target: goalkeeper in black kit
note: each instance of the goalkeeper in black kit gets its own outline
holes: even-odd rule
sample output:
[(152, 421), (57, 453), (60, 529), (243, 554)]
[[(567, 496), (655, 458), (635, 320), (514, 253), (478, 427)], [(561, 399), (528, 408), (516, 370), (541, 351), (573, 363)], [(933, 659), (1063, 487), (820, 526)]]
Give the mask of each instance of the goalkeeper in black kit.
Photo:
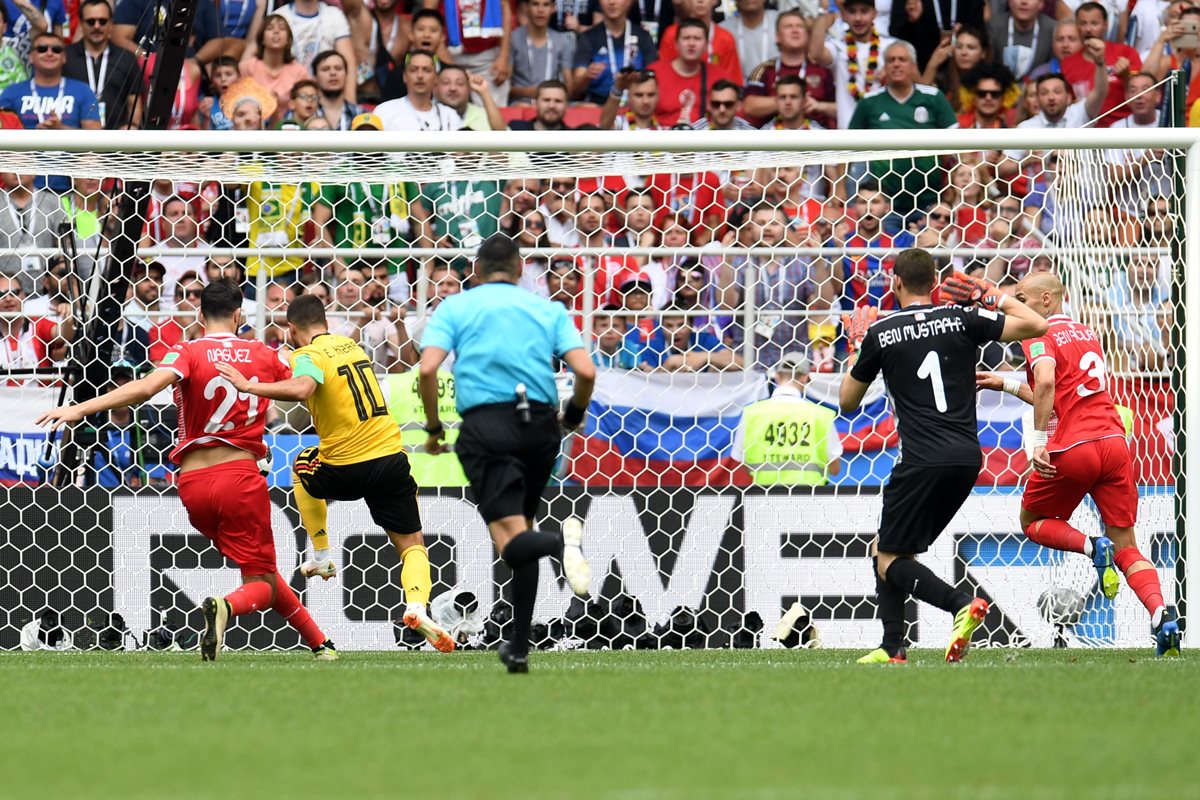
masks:
[(934, 306), (931, 297), (936, 274), (933, 258), (922, 249), (904, 250), (896, 259), (891, 283), (898, 311), (878, 320), (875, 307), (861, 307), (842, 317), (849, 344), (851, 369), (846, 373), (839, 392), (842, 412), (851, 412), (860, 406), (869, 385), (882, 373), (896, 413), (901, 453), (883, 490), (883, 506), (878, 536), (872, 548), (879, 615), (884, 626), (881, 646), (860, 659), (858, 663), (905, 663), (904, 602), (909, 595), (954, 615), (953, 633), (945, 654), (946, 662), (961, 662), (973, 634), (988, 613), (988, 602), (951, 587), (916, 559), (929, 548), (967, 499), (982, 467), (976, 412), (975, 370), (981, 345), (991, 341), (1011, 342), (1042, 335), (1048, 327), (1043, 317), (989, 284), (957, 272), (940, 286), (941, 299), (950, 304)]

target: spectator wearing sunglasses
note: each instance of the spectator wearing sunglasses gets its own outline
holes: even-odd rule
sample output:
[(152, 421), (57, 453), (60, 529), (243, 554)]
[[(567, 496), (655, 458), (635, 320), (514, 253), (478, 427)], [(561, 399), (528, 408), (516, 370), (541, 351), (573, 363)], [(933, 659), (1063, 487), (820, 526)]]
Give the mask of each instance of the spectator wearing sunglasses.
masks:
[(938, 201), (926, 213), (926, 227), (918, 235), (916, 243), (918, 247), (927, 248), (952, 247), (961, 242), (962, 238), (960, 228), (954, 224), (954, 214), (949, 204)]
[(149, 360), (155, 364), (159, 363), (169, 350), (181, 341), (191, 341), (203, 335), (203, 329), (197, 318), (203, 286), (196, 272), (189, 271), (181, 276), (173, 291), (174, 311), (179, 312), (174, 316), (167, 316), (151, 328), (149, 339)]
[(130, 51), (113, 44), (111, 40), (113, 12), (108, 0), (83, 0), (80, 10), (80, 21), (83, 31), (83, 38), (67, 47), (63, 74), (68, 78), (87, 83), (97, 98), (99, 116), (102, 127), (109, 129), (123, 128), (130, 124), (136, 125), (141, 119), (137, 99), (141, 83), (141, 71), (136, 59)]
[[(86, 83), (63, 76), (66, 49), (63, 39), (52, 33), (44, 33), (34, 37), (32, 61), (33, 80), (11, 85), (0, 94), (0, 107), (10, 108), (16, 111), (26, 129), (97, 129), (101, 128), (97, 98)], [(69, 182), (63, 177), (59, 191), (69, 189)]]
[(961, 91), (960, 106), (963, 111), (958, 117), (959, 127), (987, 129), (1011, 127), (1020, 91), (1011, 72), (1007, 67), (987, 62), (982, 62), (964, 76)]
[(695, 121), (691, 126), (696, 130), (756, 130), (756, 128), (738, 114), (742, 107), (742, 88), (730, 80), (722, 79), (713, 84), (708, 100), (706, 115)]

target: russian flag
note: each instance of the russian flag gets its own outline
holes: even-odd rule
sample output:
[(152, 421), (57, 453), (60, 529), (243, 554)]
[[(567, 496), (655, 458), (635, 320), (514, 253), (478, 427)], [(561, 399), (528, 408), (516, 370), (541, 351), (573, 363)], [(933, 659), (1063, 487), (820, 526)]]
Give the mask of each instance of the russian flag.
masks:
[[(590, 486), (710, 486), (749, 485), (753, 481), (748, 471), (731, 456), (733, 439), (744, 407), (768, 395), (767, 376), (757, 372), (701, 373), (652, 373), (601, 369), (584, 432), (573, 439), (568, 479)], [(895, 415), (881, 379), (871, 385), (858, 412), (838, 416), (836, 424), (843, 446), (843, 469), (833, 484), (878, 485), (885, 482), (899, 454)], [(978, 425), (984, 464), (978, 482), (986, 486), (1018, 484), (1029, 463), (1023, 450), (1023, 430), (1030, 407), (1011, 395), (997, 392), (978, 393)], [(836, 410), (842, 374), (813, 374), (805, 392), (807, 398)]]
[[(651, 373), (601, 369), (585, 429), (572, 443), (569, 479), (590, 486), (671, 485), (707, 486), (748, 485), (753, 481), (748, 471), (731, 456), (733, 439), (744, 407), (768, 396), (766, 375), (755, 372), (699, 373)], [(881, 380), (872, 385), (858, 413), (837, 418), (837, 426), (850, 468), (838, 481), (880, 483), (890, 471), (896, 440), (895, 420), (887, 400)], [(841, 374), (814, 374), (806, 392), (809, 399), (836, 409)]]
[(742, 465), (731, 458), (732, 443), (744, 407), (767, 396), (766, 375), (754, 372), (697, 373), (653, 373), (600, 369), (584, 432), (574, 438), (569, 478), (590, 486), (665, 485), (713, 486), (750, 484), (750, 477)]
[(983, 454), (983, 465), (978, 484), (988, 486), (1016, 486), (1028, 468), (1028, 460), (1023, 448), (1023, 428), (1032, 421), (1032, 407), (1015, 397), (1006, 393), (993, 391), (982, 391), (977, 394), (977, 413), (980, 443)]

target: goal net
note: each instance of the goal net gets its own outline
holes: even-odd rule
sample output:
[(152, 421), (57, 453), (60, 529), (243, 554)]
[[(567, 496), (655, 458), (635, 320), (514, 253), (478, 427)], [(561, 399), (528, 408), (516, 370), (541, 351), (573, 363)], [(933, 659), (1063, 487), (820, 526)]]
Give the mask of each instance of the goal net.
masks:
[[(39, 131), (0, 137), (1, 206), (35, 208), (31, 218), (0, 216), (0, 311), (8, 335), (0, 402), (0, 649), (33, 643), (56, 620), (74, 646), (193, 644), (203, 596), (232, 590), (239, 575), (187, 521), (168, 454), (177, 420), (169, 396), (85, 422), (63, 444), (49, 446), (33, 422), (40, 411), (146, 374), (173, 343), (198, 337), (198, 290), (217, 278), (243, 284), (248, 335), (286, 351), (286, 304), (301, 292), (319, 294), (337, 331), (358, 339), (369, 355), (422, 487), (421, 510), (434, 576), (434, 612), (472, 646), (492, 645), (505, 630), (507, 570), (496, 558), (453, 455), (426, 455), (412, 370), (423, 328), (441, 300), (468, 287), (472, 252), (489, 234), (509, 233), (524, 249), (523, 287), (567, 305), (601, 369), (586, 428), (566, 439), (539, 525), (555, 530), (569, 515), (583, 519), (594, 582), (590, 601), (575, 600), (556, 569), (544, 569), (536, 614), (538, 646), (568, 648), (875, 646), (879, 636), (869, 549), (880, 515), (882, 487), (899, 455), (894, 412), (880, 381), (855, 415), (832, 415), (847, 356), (839, 314), (865, 302), (891, 311), (890, 266), (895, 254), (913, 245), (933, 250), (940, 267), (987, 277), (1009, 292), (1030, 272), (1054, 271), (1068, 287), (1069, 312), (1098, 332), (1108, 359), (1093, 374), (1124, 410), (1140, 496), (1137, 540), (1159, 572), (1167, 602), (1183, 605), (1185, 587), (1187, 319), (1187, 243), (1189, 149), (1185, 131), (902, 132), (884, 139), (854, 132), (674, 133), (458, 134), (430, 137), (367, 133), (94, 133), (87, 140)], [(1034, 546), (1017, 529), (1031, 409), (1007, 394), (983, 391), (977, 397), (984, 466), (975, 492), (923, 560), (945, 579), (993, 603), (977, 642), (986, 646), (1147, 646), (1147, 615), (1126, 586), (1114, 601), (1103, 599), (1088, 559)], [(311, 551), (291, 493), (291, 460), (316, 439), (304, 406), (277, 403), (269, 417), (272, 517), (279, 565), (323, 629), (344, 649), (410, 647), (395, 623), (403, 607), (398, 558), (362, 503), (333, 503), (329, 520), (338, 578), (304, 583), (296, 569)], [(231, 647), (289, 648), (299, 639), (273, 615), (239, 617), (226, 640)], [(943, 614), (910, 602), (908, 637), (914, 646), (944, 646), (951, 621)], [(992, 344), (980, 350), (979, 369), (1025, 380), (1021, 347)], [(792, 422), (751, 423), (774, 391), (807, 409)], [(1088, 535), (1102, 530), (1095, 508), (1085, 501), (1071, 521)], [(453, 377), (440, 380), (447, 411), (452, 409)]]

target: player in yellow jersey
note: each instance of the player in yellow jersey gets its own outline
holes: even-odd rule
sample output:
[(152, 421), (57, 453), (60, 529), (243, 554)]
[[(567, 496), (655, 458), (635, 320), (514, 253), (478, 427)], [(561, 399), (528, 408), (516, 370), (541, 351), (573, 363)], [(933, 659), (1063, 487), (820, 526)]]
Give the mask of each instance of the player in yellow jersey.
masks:
[(412, 477), (398, 426), (391, 419), (369, 358), (353, 339), (329, 333), (323, 304), (316, 296), (302, 295), (289, 305), (287, 316), (289, 335), (296, 348), (291, 357), (292, 378), (274, 383), (251, 382), (229, 364), (218, 364), (219, 371), (240, 391), (275, 400), (305, 401), (321, 443), (300, 452), (294, 464), (294, 490), (303, 523), (314, 544), (315, 559), (301, 566), (305, 576), (333, 577), (337, 570), (328, 555), (327, 500), (365, 500), (375, 522), (385, 530), (402, 562), (401, 580), (407, 605), (403, 624), (425, 636), (440, 652), (451, 652), (455, 646), (453, 639), (429, 617), (427, 609), (432, 583), (417, 502), (417, 486)]

